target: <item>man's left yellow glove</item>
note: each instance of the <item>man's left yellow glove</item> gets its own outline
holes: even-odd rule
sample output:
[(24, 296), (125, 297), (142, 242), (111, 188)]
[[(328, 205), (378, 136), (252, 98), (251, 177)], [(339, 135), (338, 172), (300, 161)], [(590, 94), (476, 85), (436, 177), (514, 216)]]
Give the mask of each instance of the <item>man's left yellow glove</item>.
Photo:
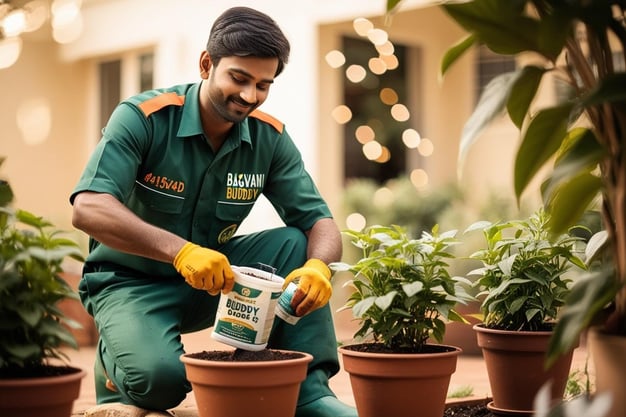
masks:
[(297, 280), (297, 288), (291, 302), (291, 306), (299, 318), (327, 304), (332, 294), (332, 286), (330, 280), (331, 272), (327, 265), (321, 260), (312, 258), (308, 260), (302, 267), (294, 270), (286, 276), (283, 286), (284, 290), (292, 280)]

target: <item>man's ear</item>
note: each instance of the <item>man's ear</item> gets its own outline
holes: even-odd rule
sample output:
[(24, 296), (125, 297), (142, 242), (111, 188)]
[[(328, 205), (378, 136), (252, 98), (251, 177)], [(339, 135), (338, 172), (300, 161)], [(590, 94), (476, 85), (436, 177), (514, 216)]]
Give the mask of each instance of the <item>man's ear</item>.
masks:
[(208, 79), (208, 78), (210, 71), (212, 65), (210, 57), (207, 51), (203, 51), (201, 54), (199, 62), (200, 75), (202, 79)]

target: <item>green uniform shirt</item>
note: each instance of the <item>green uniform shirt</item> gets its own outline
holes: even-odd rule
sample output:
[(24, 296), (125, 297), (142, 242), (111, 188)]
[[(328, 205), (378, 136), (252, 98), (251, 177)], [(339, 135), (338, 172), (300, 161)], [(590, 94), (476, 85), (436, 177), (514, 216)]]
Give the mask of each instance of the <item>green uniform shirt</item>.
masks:
[[(200, 245), (217, 249), (232, 237), (262, 193), (271, 202), (286, 225), (308, 230), (320, 218), (331, 217), (331, 213), (305, 168), (300, 153), (281, 123), (258, 109), (242, 122), (234, 125), (229, 136), (217, 153), (213, 152), (204, 135), (201, 123), (198, 97), (200, 83), (182, 85), (146, 92), (124, 101), (114, 110), (99, 142), (70, 198), (72, 204), (76, 194), (86, 190), (111, 194), (144, 220)], [(109, 269), (117, 265), (154, 275), (172, 275), (177, 273), (171, 265), (116, 251), (91, 239), (87, 261), (101, 263)]]

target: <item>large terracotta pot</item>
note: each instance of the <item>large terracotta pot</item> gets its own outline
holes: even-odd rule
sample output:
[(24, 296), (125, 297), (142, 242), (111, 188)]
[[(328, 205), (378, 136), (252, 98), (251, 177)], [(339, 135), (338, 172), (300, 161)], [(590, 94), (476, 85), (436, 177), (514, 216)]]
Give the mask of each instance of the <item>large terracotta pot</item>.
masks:
[(180, 358), (184, 364), (188, 380), (190, 381), (197, 405), (199, 417), (294, 417), (300, 386), (306, 377), (308, 364), (313, 360), (312, 355), (302, 352), (295, 352), (300, 355), (294, 359), (259, 361), (225, 361), (198, 359), (184, 353)]
[(622, 417), (626, 416), (626, 396), (623, 395), (626, 390), (626, 337), (606, 334), (600, 328), (591, 328), (588, 333), (588, 339), (589, 347), (594, 364), (596, 376), (595, 384), (597, 393), (607, 392), (611, 393), (612, 402), (610, 412), (604, 417)]
[(552, 331), (511, 331), (497, 330), (485, 328), (481, 323), (473, 326), (476, 332), (478, 344), (482, 350), (492, 393), (493, 401), (489, 406), (491, 410), (497, 412), (532, 416), (534, 398), (539, 390), (546, 382), (551, 381), (551, 398), (556, 402), (562, 400), (572, 361), (573, 351), (561, 357), (549, 369), (545, 369), (546, 355)]
[(0, 416), (13, 417), (70, 417), (72, 413), (73, 403), (79, 396), (81, 381), (87, 372), (77, 368), (73, 368), (73, 373), (58, 376), (12, 379), (0, 379)]
[(456, 347), (443, 345), (435, 345), (440, 353), (397, 354), (361, 352), (353, 349), (358, 345), (347, 345), (339, 348), (343, 361), (343, 367), (349, 375), (356, 406), (359, 417), (422, 417), (441, 417), (444, 412), (447, 393), (451, 376), (455, 372), (458, 356), (462, 350)]

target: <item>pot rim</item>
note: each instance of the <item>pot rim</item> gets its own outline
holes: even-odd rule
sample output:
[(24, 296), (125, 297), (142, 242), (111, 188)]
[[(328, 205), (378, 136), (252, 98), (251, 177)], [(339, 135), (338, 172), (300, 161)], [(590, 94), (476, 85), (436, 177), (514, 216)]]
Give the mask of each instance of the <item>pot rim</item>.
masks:
[(345, 355), (351, 356), (366, 357), (374, 355), (384, 355), (390, 358), (398, 358), (419, 357), (427, 355), (433, 357), (455, 355), (462, 353), (462, 349), (459, 347), (450, 345), (442, 344), (427, 343), (428, 346), (437, 346), (448, 349), (450, 350), (439, 352), (409, 353), (399, 353), (365, 352), (349, 349), (350, 346), (356, 346), (375, 342), (361, 342), (359, 343), (352, 343), (343, 345), (338, 348), (339, 352)]
[(180, 361), (187, 364), (201, 366), (206, 366), (210, 364), (211, 367), (228, 368), (240, 368), (242, 367), (249, 368), (268, 367), (270, 364), (275, 367), (286, 366), (290, 366), (295, 362), (311, 362), (314, 356), (309, 353), (295, 350), (277, 349), (270, 349), (274, 351), (289, 353), (297, 353), (303, 356), (295, 358), (259, 361), (228, 361), (212, 360), (193, 358), (190, 355), (198, 352), (192, 352), (181, 354), (179, 357)]
[(44, 385), (48, 384), (52, 381), (70, 381), (82, 379), (88, 374), (84, 369), (72, 366), (61, 366), (59, 367), (71, 369), (73, 371), (59, 375), (53, 375), (41, 377), (8, 378), (0, 378), (0, 386), (12, 386), (16, 387), (23, 386), (29, 386)]
[(531, 335), (542, 336), (551, 335), (554, 331), (548, 331), (540, 330), (536, 331), (518, 330), (510, 330), (494, 329), (486, 327), (484, 323), (481, 322), (472, 326), (473, 329), (477, 332), (495, 334), (502, 335), (506, 334), (517, 335), (522, 335), (527, 336)]

